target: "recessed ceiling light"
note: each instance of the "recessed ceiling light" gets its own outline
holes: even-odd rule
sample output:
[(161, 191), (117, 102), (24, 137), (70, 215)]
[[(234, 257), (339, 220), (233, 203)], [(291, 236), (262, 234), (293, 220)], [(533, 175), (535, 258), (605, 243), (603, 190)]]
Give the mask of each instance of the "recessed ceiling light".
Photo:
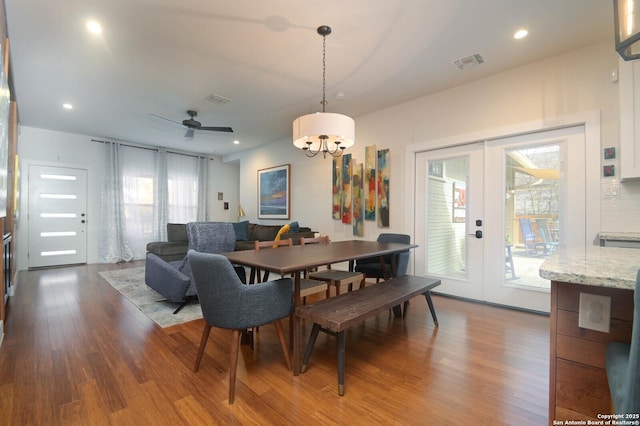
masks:
[(94, 20), (88, 20), (86, 24), (87, 29), (92, 33), (97, 35), (101, 34), (103, 30), (101, 24), (98, 22)]
[(528, 31), (525, 29), (521, 29), (517, 31), (516, 31), (513, 37), (516, 39), (521, 39), (527, 36), (528, 35)]
[(69, 103), (65, 103), (62, 105), (64, 109), (70, 110), (73, 109), (73, 105)]
[(234, 140), (234, 142), (233, 143), (237, 145), (241, 144), (240, 143), (238, 140)]

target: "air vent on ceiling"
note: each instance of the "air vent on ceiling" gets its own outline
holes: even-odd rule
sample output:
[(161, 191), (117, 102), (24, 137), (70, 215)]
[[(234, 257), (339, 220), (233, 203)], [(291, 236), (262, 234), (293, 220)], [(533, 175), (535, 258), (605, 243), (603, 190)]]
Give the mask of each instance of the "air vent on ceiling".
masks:
[(453, 63), (458, 70), (463, 70), (471, 68), (484, 63), (485, 61), (484, 57), (479, 53), (474, 54), (454, 61)]
[(210, 102), (220, 104), (224, 104), (228, 103), (232, 101), (232, 99), (221, 95), (213, 94), (209, 94), (205, 99)]

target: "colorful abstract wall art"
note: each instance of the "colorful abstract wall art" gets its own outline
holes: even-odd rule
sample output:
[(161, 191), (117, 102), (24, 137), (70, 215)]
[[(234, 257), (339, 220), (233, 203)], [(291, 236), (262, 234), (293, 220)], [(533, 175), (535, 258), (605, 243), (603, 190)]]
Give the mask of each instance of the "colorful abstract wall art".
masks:
[(363, 174), (363, 163), (354, 164), (353, 168), (352, 185), (353, 198), (352, 203), (352, 212), (353, 218), (352, 222), (353, 228), (353, 236), (364, 236), (364, 197)]
[(342, 191), (342, 156), (337, 158), (333, 158), (332, 183), (332, 218), (336, 220), (341, 220)]
[(364, 220), (373, 221), (376, 217), (376, 145), (365, 146), (364, 182), (364, 194), (365, 198), (364, 215)]
[(352, 166), (352, 158), (351, 154), (346, 154), (342, 156), (343, 161), (342, 166), (342, 203), (341, 207), (342, 219), (342, 223), (351, 224), (352, 220), (352, 188), (351, 184)]
[(389, 149), (378, 150), (377, 161), (377, 222), (379, 228), (389, 227), (389, 213), (390, 188)]

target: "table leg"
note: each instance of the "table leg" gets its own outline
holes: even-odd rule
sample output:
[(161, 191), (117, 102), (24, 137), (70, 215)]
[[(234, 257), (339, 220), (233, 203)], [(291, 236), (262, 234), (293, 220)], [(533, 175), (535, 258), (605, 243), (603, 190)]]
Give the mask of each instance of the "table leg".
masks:
[(296, 271), (294, 275), (294, 292), (293, 296), (294, 302), (294, 308), (292, 329), (293, 333), (292, 353), (293, 363), (293, 372), (294, 376), (298, 376), (300, 373), (300, 348), (301, 320), (295, 313), (295, 306), (299, 306), (301, 304), (300, 295), (300, 271)]
[[(380, 256), (381, 269), (383, 272), (383, 276), (385, 281), (389, 279), (397, 276), (397, 266), (396, 257), (394, 253), (391, 257), (391, 276), (387, 276), (384, 258), (384, 256)], [(403, 317), (402, 305), (398, 305), (393, 307), (394, 317), (399, 318)], [(406, 311), (406, 304), (405, 309)]]

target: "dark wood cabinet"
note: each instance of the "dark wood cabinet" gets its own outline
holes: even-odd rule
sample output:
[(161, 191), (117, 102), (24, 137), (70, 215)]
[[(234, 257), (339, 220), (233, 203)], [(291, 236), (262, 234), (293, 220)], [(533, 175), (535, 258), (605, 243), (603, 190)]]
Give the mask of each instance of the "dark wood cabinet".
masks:
[[(612, 341), (630, 342), (633, 317), (633, 290), (593, 286), (551, 281), (551, 306), (550, 385), (549, 418), (551, 423), (555, 420), (597, 420), (597, 414), (612, 414), (610, 395), (605, 368), (605, 354), (608, 344)], [(580, 292), (611, 297), (611, 313), (610, 332), (606, 333), (582, 328), (578, 326)]]

